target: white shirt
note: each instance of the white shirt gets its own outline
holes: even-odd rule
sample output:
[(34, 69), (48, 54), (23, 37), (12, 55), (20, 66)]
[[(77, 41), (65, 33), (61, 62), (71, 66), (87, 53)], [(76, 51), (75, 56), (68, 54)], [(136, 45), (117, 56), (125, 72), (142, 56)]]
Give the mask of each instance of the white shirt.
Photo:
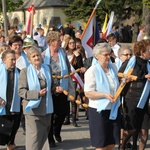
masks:
[(21, 69), (26, 68), (26, 64), (23, 57), (24, 56), (20, 56), (16, 61), (16, 67), (20, 69), (21, 71)]
[(118, 51), (120, 47), (118, 44), (115, 44), (115, 45), (111, 47), (116, 57), (118, 57)]
[[(85, 81), (86, 81), (84, 85), (84, 90), (85, 92), (92, 91), (96, 91), (96, 84), (95, 69), (95, 65), (91, 66), (85, 73), (84, 78), (85, 76)], [(110, 87), (110, 92), (113, 96), (114, 94), (115, 85), (113, 80), (109, 72), (105, 74), (107, 75), (105, 76), (107, 76)], [(93, 99), (89, 98), (89, 107), (97, 109), (98, 105), (98, 99)], [(111, 109), (111, 102), (110, 102), (106, 109)]]
[(46, 37), (44, 36), (36, 35), (38, 36), (34, 36), (34, 40), (36, 40), (37, 41), (39, 46), (42, 47), (44, 47), (46, 49), (48, 46), (46, 41)]
[(144, 32), (140, 31), (137, 37), (137, 41), (141, 41), (143, 38), (143, 33)]

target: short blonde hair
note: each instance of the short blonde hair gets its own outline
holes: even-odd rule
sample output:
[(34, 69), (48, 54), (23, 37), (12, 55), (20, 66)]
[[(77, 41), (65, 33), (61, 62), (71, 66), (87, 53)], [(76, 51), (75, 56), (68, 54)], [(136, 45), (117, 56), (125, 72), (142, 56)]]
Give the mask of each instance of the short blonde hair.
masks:
[(6, 50), (10, 50), (10, 49), (9, 45), (5, 44), (2, 44), (4, 45), (0, 46), (0, 54), (1, 54)]
[(59, 38), (60, 38), (60, 33), (57, 31), (52, 31), (50, 32), (49, 32), (46, 38), (46, 42), (49, 43)]

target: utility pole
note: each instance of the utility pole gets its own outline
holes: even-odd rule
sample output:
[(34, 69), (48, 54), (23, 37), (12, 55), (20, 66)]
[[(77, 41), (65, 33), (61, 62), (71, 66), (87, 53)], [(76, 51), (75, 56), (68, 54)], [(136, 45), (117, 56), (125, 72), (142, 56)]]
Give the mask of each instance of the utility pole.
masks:
[(8, 25), (6, 11), (7, 13), (6, 8), (6, 0), (2, 0), (2, 5), (3, 15), (4, 25), (4, 29), (5, 37), (9, 36), (8, 35)]

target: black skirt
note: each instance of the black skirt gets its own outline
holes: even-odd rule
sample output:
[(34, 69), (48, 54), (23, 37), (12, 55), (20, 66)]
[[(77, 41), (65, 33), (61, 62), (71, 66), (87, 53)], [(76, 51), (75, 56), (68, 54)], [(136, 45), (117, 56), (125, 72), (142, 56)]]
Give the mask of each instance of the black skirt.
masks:
[(137, 108), (138, 101), (137, 103), (137, 101), (127, 100), (126, 100), (124, 104), (124, 129), (127, 130), (141, 129), (142, 123), (144, 119), (145, 111), (145, 109), (141, 109)]
[(89, 106), (88, 110), (89, 116), (89, 124), (91, 140), (91, 144), (93, 147), (100, 148), (106, 147), (108, 145), (115, 144), (119, 144), (120, 136), (120, 116), (118, 113), (118, 116), (116, 120), (109, 120), (110, 110), (106, 110), (99, 113), (98, 114), (97, 109), (91, 108)]

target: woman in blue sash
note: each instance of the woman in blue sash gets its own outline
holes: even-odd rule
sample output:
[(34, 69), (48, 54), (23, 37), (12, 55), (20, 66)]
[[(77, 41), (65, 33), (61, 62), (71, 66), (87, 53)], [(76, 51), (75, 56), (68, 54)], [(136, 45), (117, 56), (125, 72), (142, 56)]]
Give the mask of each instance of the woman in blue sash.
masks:
[[(44, 55), (44, 63), (50, 65), (52, 69), (52, 74), (55, 76), (61, 76), (63, 77), (61, 79), (55, 78), (53, 83), (55, 84), (53, 85), (60, 85), (64, 90), (68, 91), (69, 95), (71, 95), (75, 96), (75, 91), (74, 87), (73, 82), (70, 76), (68, 77), (70, 78), (63, 78), (66, 75), (70, 74), (70, 65), (67, 57), (65, 51), (61, 47), (60, 33), (56, 31), (52, 31), (48, 34), (47, 38), (47, 42), (49, 46), (42, 54)], [(52, 115), (52, 122), (51, 129), (49, 133), (49, 139), (50, 145), (51, 147), (55, 147), (55, 141), (56, 138), (56, 141), (60, 142), (62, 141), (61, 136), (61, 128), (65, 119), (65, 118), (69, 111), (69, 107), (68, 98), (64, 93), (57, 94), (59, 93), (55, 93), (52, 95), (53, 99), (54, 108), (54, 112)], [(54, 140), (54, 135), (55, 137), (55, 139)]]
[(118, 70), (119, 70), (119, 69), (124, 61), (131, 58), (132, 54), (132, 51), (130, 47), (128, 46), (123, 46), (119, 48), (118, 52), (118, 56), (115, 60), (115, 64)]
[[(118, 72), (122, 72), (126, 73), (130, 68), (134, 68), (132, 75), (134, 75), (138, 77), (136, 81), (131, 81), (127, 83), (122, 94), (123, 95), (125, 100), (124, 105), (124, 120), (125, 118), (124, 127), (124, 131), (121, 148), (122, 149), (124, 150), (125, 148), (126, 143), (131, 136), (139, 132), (140, 131), (139, 149), (142, 150), (145, 148), (146, 143), (148, 135), (148, 121), (149, 117), (147, 113), (149, 95), (150, 87), (150, 65), (148, 61), (150, 58), (150, 41), (148, 40), (143, 40), (134, 44), (134, 56), (124, 62)], [(135, 143), (135, 140), (134, 143), (133, 148), (137, 150), (137, 138)]]
[[(39, 48), (33, 47), (32, 47), (28, 50), (27, 55), (27, 57), (30, 63), (28, 67), (21, 70), (19, 80), (18, 87), (19, 95), (24, 99), (22, 103), (23, 103), (23, 111), (25, 116), (26, 134), (26, 149), (29, 150), (49, 150), (50, 148), (48, 140), (48, 133), (50, 129), (51, 121), (51, 115), (53, 112), (53, 107), (52, 94), (51, 92), (52, 86), (51, 71), (49, 66), (44, 64), (42, 64), (42, 58), (41, 54), (38, 49)], [(56, 92), (62, 92), (63, 88), (59, 87), (61, 86), (56, 86)]]
[(84, 88), (85, 96), (89, 98), (89, 106), (88, 110), (89, 116), (89, 122), (91, 141), (92, 146), (96, 148), (96, 150), (112, 150), (115, 146), (115, 144), (119, 144), (120, 130), (120, 122), (118, 110), (120, 103), (120, 99), (118, 98), (116, 102), (114, 101), (113, 96), (115, 94), (118, 87), (119, 83), (117, 75), (117, 70), (110, 60), (111, 49), (109, 45), (106, 43), (99, 43), (94, 47), (93, 52), (93, 54), (95, 61), (92, 65), (85, 73), (85, 83)]
[(21, 37), (17, 36), (14, 36), (10, 38), (9, 43), (10, 48), (15, 51), (16, 63), (16, 67), (20, 69), (21, 70), (23, 68), (27, 67), (29, 64), (26, 57), (25, 53), (24, 53), (22, 48), (23, 44), (23, 41)]
[(5, 50), (2, 55), (2, 62), (3, 62), (0, 66), (0, 84), (1, 82), (0, 91), (0, 120), (3, 118), (10, 120), (13, 124), (12, 131), (10, 135), (11, 136), (3, 135), (5, 134), (0, 134), (0, 145), (7, 145), (7, 150), (12, 150), (14, 147), (14, 142), (16, 134), (20, 124), (20, 109), (21, 103), (20, 98), (18, 94), (18, 85), (19, 71), (15, 66), (16, 60), (15, 56), (15, 52), (11, 50)]

